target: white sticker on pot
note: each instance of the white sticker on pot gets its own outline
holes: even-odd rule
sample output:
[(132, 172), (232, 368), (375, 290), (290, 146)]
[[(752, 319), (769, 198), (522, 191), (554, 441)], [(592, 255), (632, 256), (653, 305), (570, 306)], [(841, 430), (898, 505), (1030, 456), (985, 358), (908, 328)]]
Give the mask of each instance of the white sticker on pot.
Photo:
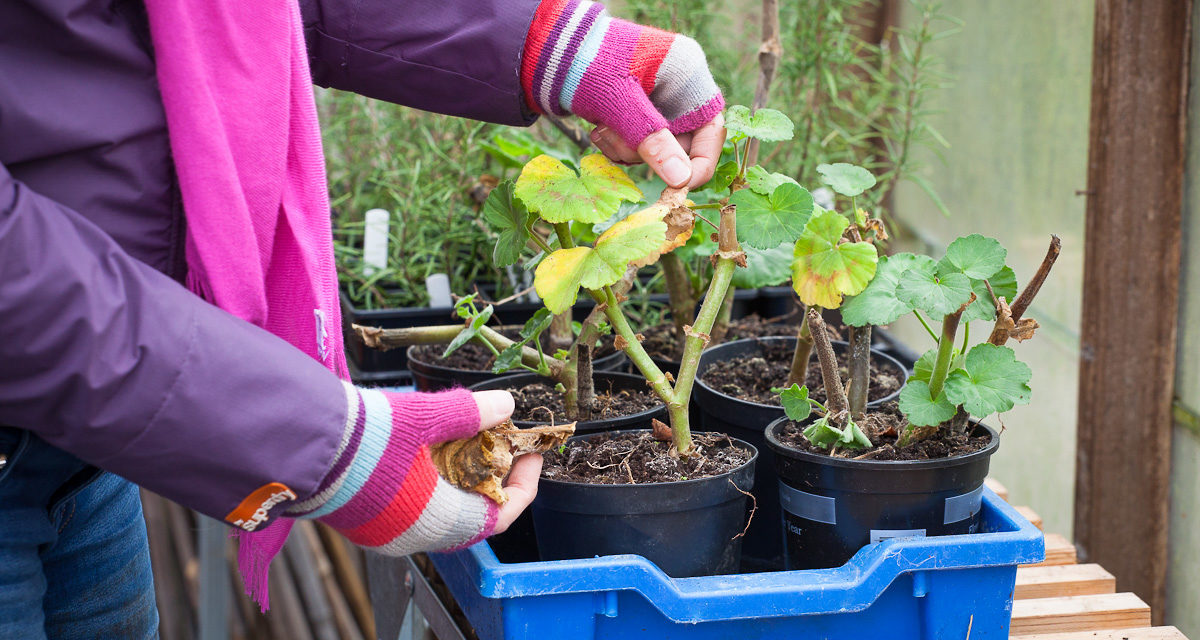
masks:
[(783, 510), (798, 517), (827, 524), (836, 524), (836, 503), (834, 498), (809, 493), (799, 490), (780, 482), (780, 499)]
[(950, 524), (972, 517), (981, 510), (983, 485), (973, 491), (957, 496), (946, 498), (945, 503), (944, 524)]
[(926, 529), (908, 529), (886, 530), (880, 530), (872, 529), (870, 532), (870, 542), (873, 544), (885, 540), (899, 538), (922, 537), (926, 537)]

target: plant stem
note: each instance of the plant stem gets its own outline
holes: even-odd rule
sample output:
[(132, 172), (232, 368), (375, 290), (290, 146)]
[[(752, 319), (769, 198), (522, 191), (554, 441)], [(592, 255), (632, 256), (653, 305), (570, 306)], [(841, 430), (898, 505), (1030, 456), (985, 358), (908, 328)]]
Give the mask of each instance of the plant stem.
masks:
[(948, 375), (954, 349), (954, 343), (961, 316), (969, 304), (976, 299), (973, 294), (971, 299), (956, 311), (948, 315), (943, 319), (942, 332), (934, 365), (929, 382), (930, 397), (936, 399), (942, 391), (945, 380)]
[(565, 249), (574, 248), (576, 245), (570, 230), (570, 222), (563, 222), (561, 223), (555, 223), (554, 228), (559, 241), (560, 246)]
[[(391, 329), (364, 326), (355, 324), (352, 328), (368, 347), (385, 351), (395, 348), (426, 344), (444, 344), (449, 342), (463, 330), (463, 325), (448, 325)], [(544, 362), (549, 367), (549, 377), (560, 382), (566, 363), (561, 360), (540, 354), (538, 350), (527, 345), (522, 348), (522, 363), (535, 368)], [(517, 343), (487, 326), (480, 328), (480, 338), (499, 350)]]
[(570, 349), (574, 340), (574, 334), (572, 326), (572, 313), (570, 309), (560, 314), (554, 316), (552, 320), (548, 331), (549, 349), (553, 352), (560, 349), (565, 350)]
[(682, 260), (672, 252), (661, 256), (659, 261), (663, 272), (668, 294), (669, 307), (677, 341), (681, 346), (686, 338), (684, 328), (692, 317), (696, 304), (696, 300), (691, 283)]
[(718, 344), (723, 342), (728, 331), (731, 320), (732, 306), (737, 288), (731, 283), (727, 290), (716, 320), (710, 334), (713, 343)]
[(930, 336), (935, 342), (938, 341), (938, 336), (932, 329), (929, 324), (920, 312), (920, 311), (914, 309), (914, 314)]
[(813, 341), (807, 314), (805, 314), (796, 337), (796, 345), (788, 378), (785, 387), (789, 387), (794, 384), (802, 385), (806, 384), (809, 363), (813, 347)]
[(599, 337), (599, 322), (604, 313), (594, 308), (581, 324), (580, 334), (570, 349), (568, 361), (575, 364), (576, 374), (575, 395), (577, 399), (577, 416), (570, 419), (586, 420), (591, 418), (595, 397), (593, 370), (593, 348)]
[[(771, 84), (777, 67), (782, 55), (782, 49), (780, 37), (779, 4), (777, 0), (762, 0), (762, 43), (758, 52), (760, 71), (753, 101), (749, 113), (754, 114), (757, 110), (765, 106), (769, 97)], [(757, 160), (759, 149), (759, 139), (749, 139), (745, 161), (746, 166), (752, 166)]]
[(848, 413), (849, 405), (839, 373), (836, 357), (826, 331), (825, 324), (817, 308), (810, 307), (807, 316), (822, 373), (822, 382), (826, 392), (826, 405), (831, 422), (843, 423)]
[(616, 335), (622, 338), (625, 344), (622, 348), (636, 368), (641, 372), (657, 395), (669, 404), (674, 400), (673, 390), (666, 376), (654, 363), (652, 359), (642, 346), (636, 334), (621, 311), (617, 297), (611, 287), (606, 287), (601, 291), (589, 290), (590, 294), (595, 298), (598, 304), (603, 305), (605, 315), (609, 320)]
[(848, 398), (849, 408), (852, 416), (856, 419), (860, 418), (864, 415), (867, 402), (870, 380), (870, 364), (872, 327), (868, 325), (864, 327), (852, 327), (850, 338), (850, 378)]

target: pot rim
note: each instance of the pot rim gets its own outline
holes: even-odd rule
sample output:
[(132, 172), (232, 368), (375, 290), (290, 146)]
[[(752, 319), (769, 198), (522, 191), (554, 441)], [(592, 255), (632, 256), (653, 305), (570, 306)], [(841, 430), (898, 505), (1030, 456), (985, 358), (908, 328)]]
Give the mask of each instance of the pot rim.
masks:
[[(566, 486), (585, 486), (604, 491), (651, 487), (677, 487), (713, 481), (725, 476), (731, 476), (757, 462), (759, 455), (758, 449), (746, 441), (734, 437), (728, 436), (737, 446), (747, 449), (752, 453), (751, 458), (738, 467), (714, 476), (677, 481), (636, 484), (597, 484), (539, 477), (539, 483), (548, 483)], [(592, 437), (600, 435), (617, 435), (647, 431), (651, 429), (623, 429), (596, 433), (575, 435), (568, 439), (568, 442), (577, 438)], [(725, 435), (718, 432), (693, 432)]]
[[(872, 358), (879, 357), (885, 359), (897, 368), (904, 377), (899, 389), (883, 398), (868, 401), (868, 406), (877, 406), (890, 401), (896, 400), (907, 381), (910, 374), (909, 370), (895, 358), (873, 347), (871, 347)], [(703, 379), (703, 371), (698, 371), (695, 380), (695, 385), (702, 388), (706, 391), (730, 401), (751, 407), (783, 410), (781, 406), (754, 402), (729, 395), (710, 386)], [(750, 342), (779, 341), (795, 341), (796, 337), (788, 336), (767, 336), (755, 338), (748, 338), (719, 344), (705, 349), (701, 354), (701, 359), (706, 354), (726, 346), (737, 345)], [(832, 345), (842, 345), (848, 349), (850, 343), (839, 340), (832, 340)]]
[(971, 423), (976, 429), (983, 428), (990, 437), (990, 442), (983, 448), (967, 454), (927, 460), (858, 460), (843, 458), (834, 458), (796, 449), (780, 441), (776, 432), (791, 420), (785, 416), (771, 422), (763, 432), (768, 446), (777, 455), (796, 460), (833, 467), (852, 468), (866, 470), (916, 470), (935, 469), (969, 464), (979, 458), (991, 457), (999, 448), (999, 434), (991, 427), (972, 418)]

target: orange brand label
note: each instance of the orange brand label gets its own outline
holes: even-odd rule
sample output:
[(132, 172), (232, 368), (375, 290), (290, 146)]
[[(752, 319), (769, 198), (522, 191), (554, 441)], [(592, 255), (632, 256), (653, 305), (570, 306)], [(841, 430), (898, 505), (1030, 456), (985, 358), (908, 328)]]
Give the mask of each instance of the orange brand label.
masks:
[(225, 517), (226, 521), (246, 531), (253, 531), (260, 525), (267, 520), (270, 509), (286, 501), (296, 499), (296, 494), (285, 485), (277, 482), (272, 482), (261, 487), (253, 492)]

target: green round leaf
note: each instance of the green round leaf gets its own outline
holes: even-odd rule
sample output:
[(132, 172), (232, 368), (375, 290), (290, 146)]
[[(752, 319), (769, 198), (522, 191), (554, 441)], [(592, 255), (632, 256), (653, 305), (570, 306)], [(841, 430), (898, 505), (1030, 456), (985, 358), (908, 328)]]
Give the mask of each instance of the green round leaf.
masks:
[(813, 199), (807, 189), (791, 183), (784, 183), (779, 186), (767, 197), (748, 189), (741, 189), (730, 196), (730, 203), (737, 206), (737, 233), (739, 241), (759, 249), (770, 249), (785, 243), (794, 242), (803, 232), (813, 210)]
[(793, 421), (798, 422), (804, 421), (811, 415), (812, 407), (810, 403), (807, 387), (794, 383), (789, 387), (779, 391), (780, 401), (788, 418)]
[(913, 425), (920, 426), (933, 426), (938, 425), (954, 416), (957, 408), (947, 399), (947, 395), (944, 390), (936, 400), (931, 398), (928, 383), (922, 380), (910, 379), (900, 393), (898, 400), (899, 408)]
[(1011, 348), (984, 343), (975, 346), (967, 354), (962, 368), (951, 372), (946, 381), (944, 393), (951, 402), (963, 406), (966, 411), (975, 417), (982, 418), (988, 415), (1007, 411), (1017, 404), (1027, 404), (1031, 397), (1031, 390), (1028, 384), (1032, 375), (1030, 368), (1015, 358), (1015, 353)]
[(921, 265), (929, 266), (935, 264), (931, 258), (910, 253), (901, 253), (891, 256), (880, 257), (875, 275), (865, 289), (845, 302), (842, 307), (842, 320), (850, 326), (885, 325), (896, 321), (899, 317), (912, 310), (910, 306), (898, 299), (897, 292), (900, 276), (907, 271)]
[(701, 189), (719, 192), (727, 190), (737, 176), (738, 172), (738, 162), (730, 160), (719, 165), (714, 172), (713, 176)]
[(505, 181), (494, 188), (485, 201), (482, 210), (483, 218), (500, 234), (492, 256), (497, 266), (510, 266), (519, 260), (529, 238), (527, 225), (530, 215), (525, 205), (514, 197), (512, 181)]
[(755, 138), (765, 142), (769, 142), (790, 140), (794, 134), (794, 126), (791, 120), (783, 113), (774, 109), (760, 108), (751, 116), (749, 108), (743, 105), (733, 105), (726, 110), (725, 119), (725, 126), (732, 142), (736, 142), (749, 138)]
[(938, 263), (938, 274), (943, 275), (956, 272), (975, 280), (989, 279), (1004, 267), (1007, 253), (997, 240), (976, 233), (956, 239), (948, 246), (945, 257)]
[(935, 264), (931, 262), (919, 264), (901, 274), (896, 290), (898, 299), (911, 308), (925, 311), (935, 316), (943, 316), (953, 313), (969, 300), (972, 292), (970, 278), (961, 273), (950, 273), (943, 277), (938, 277)]
[(848, 163), (818, 164), (817, 171), (822, 175), (822, 182), (830, 186), (835, 192), (848, 197), (854, 197), (859, 195), (876, 184), (876, 179), (867, 169)]
[(579, 175), (558, 160), (546, 155), (537, 156), (526, 164), (516, 182), (514, 193), (528, 208), (550, 224), (574, 221), (593, 224), (605, 221), (617, 211), (622, 201), (636, 202), (642, 200), (642, 193), (624, 172), (601, 154), (593, 154), (582, 158)]
[(822, 211), (812, 217), (804, 232), (795, 245), (792, 269), (793, 287), (804, 304), (836, 309), (841, 304), (843, 296), (855, 295), (864, 290), (875, 273), (878, 257), (875, 247), (868, 242), (838, 243), (849, 222), (846, 218), (832, 211)]

